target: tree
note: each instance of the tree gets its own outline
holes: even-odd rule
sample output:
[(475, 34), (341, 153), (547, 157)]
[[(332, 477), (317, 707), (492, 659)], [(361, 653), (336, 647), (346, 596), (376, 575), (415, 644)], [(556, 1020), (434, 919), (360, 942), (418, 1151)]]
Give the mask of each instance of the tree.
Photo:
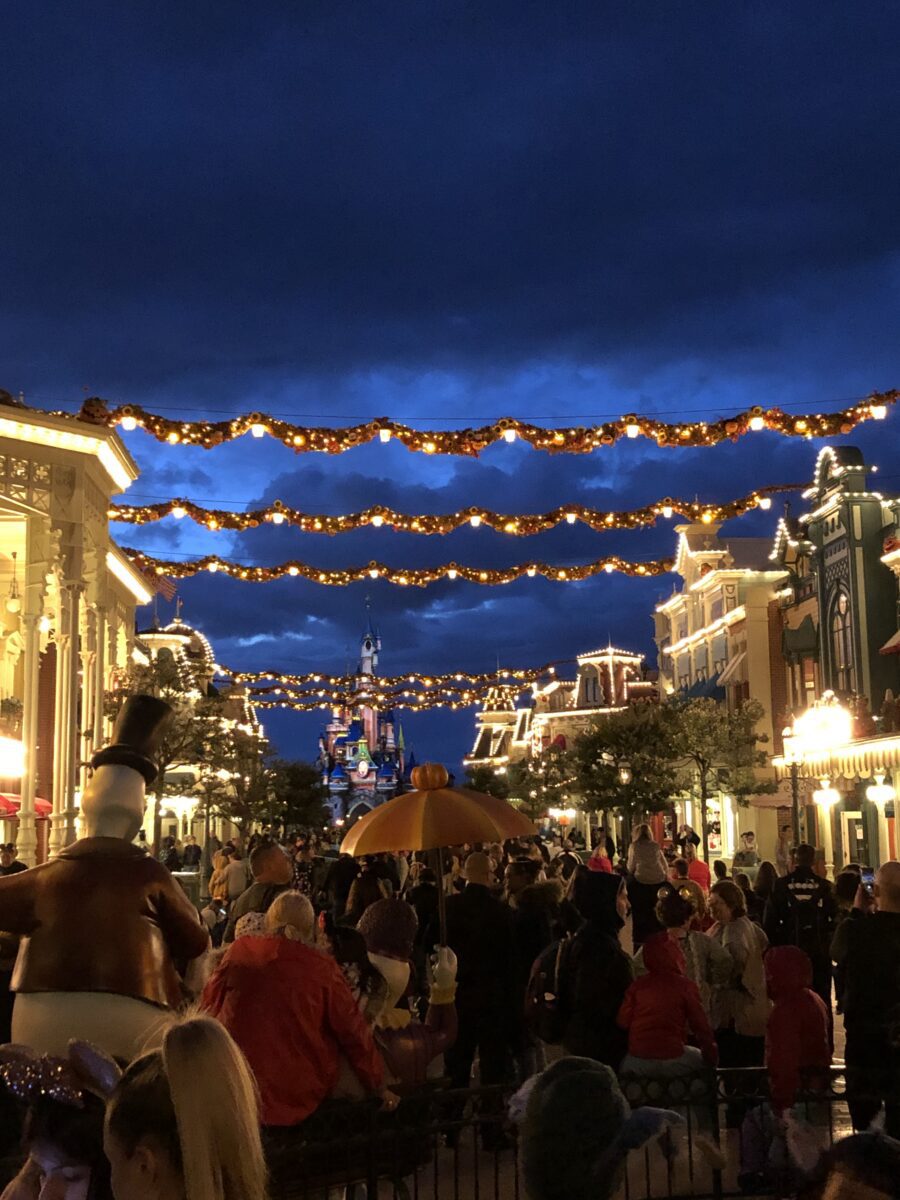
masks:
[(254, 825), (276, 823), (277, 807), (274, 773), (266, 758), (268, 743), (264, 737), (228, 721), (218, 729), (209, 731), (203, 755), (204, 771), (204, 806), (237, 826), (243, 840), (248, 837)]
[(673, 700), (669, 707), (677, 723), (677, 743), (684, 766), (690, 774), (700, 804), (704, 858), (708, 856), (709, 830), (708, 804), (711, 793), (718, 788), (725, 789), (739, 801), (771, 790), (771, 783), (757, 779), (756, 769), (766, 763), (766, 753), (757, 747), (768, 739), (756, 732), (756, 727), (765, 712), (757, 700), (745, 700), (732, 710), (710, 698)]
[(465, 786), (474, 790), (494, 796), (504, 800), (509, 798), (510, 788), (507, 771), (498, 773), (494, 768), (482, 765), (466, 767), (465, 778)]
[(322, 779), (321, 771), (315, 766), (306, 762), (275, 759), (270, 762), (271, 782), (278, 818), (284, 829), (311, 828), (323, 824), (325, 813), (324, 808), (328, 793)]
[(177, 664), (170, 652), (163, 650), (147, 664), (133, 664), (106, 698), (106, 714), (114, 719), (126, 698), (135, 695), (154, 695), (169, 704), (173, 712), (159, 743), (155, 757), (159, 771), (150, 792), (156, 798), (152, 840), (154, 853), (158, 853), (161, 838), (163, 798), (183, 791), (183, 785), (167, 779), (167, 773), (176, 765), (191, 765), (201, 762), (210, 739), (210, 730), (219, 728), (223, 703), (219, 697), (209, 697), (187, 690), (180, 677)]
[(577, 782), (585, 807), (591, 811), (611, 811), (622, 816), (626, 841), (634, 819), (666, 809), (678, 787), (678, 765), (681, 755), (674, 716), (668, 707), (647, 703), (638, 703), (621, 710), (595, 717), (590, 728), (575, 739), (572, 755)]
[(507, 772), (508, 793), (525, 815), (535, 821), (546, 815), (549, 807), (569, 807), (573, 800), (575, 776), (569, 754), (563, 745), (556, 743), (545, 747), (540, 754), (510, 765)]

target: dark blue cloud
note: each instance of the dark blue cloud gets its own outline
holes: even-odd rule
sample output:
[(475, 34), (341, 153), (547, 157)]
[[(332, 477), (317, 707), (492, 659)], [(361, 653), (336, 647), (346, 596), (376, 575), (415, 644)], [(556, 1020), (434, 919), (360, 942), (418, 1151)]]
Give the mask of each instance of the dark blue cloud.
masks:
[[(440, 426), (512, 413), (559, 422), (639, 410), (710, 418), (756, 402), (818, 407), (900, 379), (898, 173), (900, 93), (893, 85), (900, 13), (889, 6), (800, 2), (789, 5), (517, 3), (245, 3), (28, 5), (12, 0), (0, 17), (11, 68), (1, 78), (3, 187), (0, 191), (0, 345), (4, 386), (48, 407), (74, 405), (91, 393), (197, 416), (259, 407), (329, 423), (386, 413)], [(662, 453), (642, 442), (582, 459), (555, 459), (500, 446), (476, 463), (422, 460), (396, 446), (367, 448), (339, 459), (295, 458), (281, 447), (248, 441), (212, 452), (169, 450), (136, 433), (127, 439), (145, 470), (134, 494), (246, 505), (274, 499), (335, 513), (377, 502), (434, 512), (474, 503), (526, 511), (570, 501), (629, 507), (671, 492), (725, 500), (759, 484), (807, 477), (816, 447), (764, 437), (709, 452)], [(491, 592), (461, 584), (403, 593), (380, 582), (335, 593), (290, 579), (265, 590), (204, 578), (183, 584), (191, 614), (237, 664), (268, 662), (330, 669), (353, 655), (368, 590), (384, 627), (386, 670), (536, 662), (614, 639), (650, 651), (649, 608), (668, 582), (602, 578), (574, 588), (530, 580)], [(528, 542), (465, 529), (441, 541), (370, 532), (325, 540), (272, 529), (226, 540), (171, 522), (121, 535), (156, 552), (192, 555), (216, 546), (253, 562), (299, 556), (331, 566), (379, 557), (416, 566), (452, 558), (490, 564), (532, 557), (574, 562), (612, 550), (640, 559), (670, 552), (671, 529), (607, 536), (567, 527)], [(450, 761), (464, 748), (471, 718), (410, 717)], [(735, 533), (771, 529), (773, 513), (737, 522)], [(855, 438), (877, 458), (884, 430)]]

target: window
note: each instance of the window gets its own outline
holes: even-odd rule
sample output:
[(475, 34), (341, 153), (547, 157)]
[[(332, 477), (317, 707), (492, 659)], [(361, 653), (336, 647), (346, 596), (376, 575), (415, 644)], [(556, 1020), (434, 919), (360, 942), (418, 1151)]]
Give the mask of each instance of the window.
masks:
[(833, 609), (831, 624), (833, 671), (833, 681), (836, 692), (852, 692), (855, 687), (855, 673), (853, 657), (852, 620), (850, 609), (849, 599), (846, 593), (841, 591), (838, 596)]

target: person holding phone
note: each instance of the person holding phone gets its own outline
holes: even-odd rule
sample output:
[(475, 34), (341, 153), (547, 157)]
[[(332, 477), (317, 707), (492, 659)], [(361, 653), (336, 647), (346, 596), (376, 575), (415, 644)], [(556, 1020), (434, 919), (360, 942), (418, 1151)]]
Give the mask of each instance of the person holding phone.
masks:
[(847, 1096), (854, 1130), (866, 1130), (884, 1104), (886, 1134), (900, 1138), (900, 1051), (894, 1034), (900, 1014), (900, 862), (888, 861), (879, 868), (870, 886), (862, 874), (851, 914), (838, 928), (831, 944), (831, 956), (841, 970), (843, 979), (843, 1005), (846, 1040)]

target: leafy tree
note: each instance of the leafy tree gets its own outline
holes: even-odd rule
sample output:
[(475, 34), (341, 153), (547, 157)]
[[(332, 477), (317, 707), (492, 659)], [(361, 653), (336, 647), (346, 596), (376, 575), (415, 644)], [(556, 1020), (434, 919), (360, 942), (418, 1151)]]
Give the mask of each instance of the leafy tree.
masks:
[(262, 737), (235, 724), (222, 722), (217, 730), (209, 730), (204, 750), (204, 805), (211, 811), (236, 825), (243, 840), (248, 837), (254, 825), (276, 823), (278, 810), (273, 768), (265, 761), (269, 743)]
[(766, 763), (766, 753), (758, 747), (768, 739), (755, 731), (764, 711), (757, 700), (746, 700), (732, 710), (710, 698), (673, 700), (669, 707), (677, 723), (677, 745), (691, 785), (695, 788), (701, 812), (703, 855), (708, 858), (709, 821), (708, 804), (711, 793), (720, 788), (744, 803), (749, 795), (771, 791), (771, 784), (756, 778), (756, 769)]
[(271, 781), (279, 821), (285, 829), (309, 828), (321, 825), (324, 820), (325, 811), (324, 807), (328, 794), (322, 779), (321, 771), (307, 762), (275, 759), (270, 761)]
[(595, 717), (591, 727), (575, 739), (572, 756), (578, 787), (585, 807), (591, 811), (606, 811), (622, 816), (626, 840), (634, 820), (667, 807), (678, 788), (678, 764), (682, 754), (677, 738), (677, 723), (669, 707), (639, 702), (622, 710)]
[(511, 765), (506, 772), (510, 798), (518, 801), (518, 806), (531, 820), (537, 820), (545, 815), (550, 807), (568, 807), (574, 802), (576, 779), (569, 753), (561, 745), (553, 744), (542, 750), (540, 754)]
[(482, 765), (466, 767), (465, 780), (465, 787), (503, 799), (508, 799), (510, 795), (510, 786), (507, 772), (497, 773), (494, 768)]

